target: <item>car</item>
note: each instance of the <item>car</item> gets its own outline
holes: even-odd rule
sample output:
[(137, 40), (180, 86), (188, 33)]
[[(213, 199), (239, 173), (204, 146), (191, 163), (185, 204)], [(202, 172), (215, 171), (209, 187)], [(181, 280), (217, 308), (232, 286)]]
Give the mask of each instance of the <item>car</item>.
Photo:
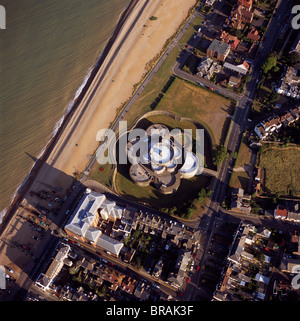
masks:
[(252, 121), (249, 117), (247, 120), (248, 122), (252, 122)]
[(207, 88), (212, 91), (213, 91), (215, 90), (211, 87)]
[(265, 249), (265, 250), (269, 252), (270, 250), (270, 248), (269, 250), (266, 246)]
[(190, 281), (190, 278), (188, 277), (186, 281), (187, 285)]
[(200, 266), (197, 266), (196, 271), (199, 271), (200, 270)]
[(35, 240), (39, 240), (39, 238), (35, 236), (33, 236), (31, 237)]
[(153, 287), (158, 288), (159, 290), (160, 286), (159, 283), (155, 282), (153, 285)]
[(177, 296), (183, 296), (183, 293), (181, 292), (177, 292)]
[(204, 86), (203, 83), (199, 82), (196, 83), (200, 85), (200, 86)]
[(67, 210), (65, 214), (68, 215), (70, 211), (71, 210)]

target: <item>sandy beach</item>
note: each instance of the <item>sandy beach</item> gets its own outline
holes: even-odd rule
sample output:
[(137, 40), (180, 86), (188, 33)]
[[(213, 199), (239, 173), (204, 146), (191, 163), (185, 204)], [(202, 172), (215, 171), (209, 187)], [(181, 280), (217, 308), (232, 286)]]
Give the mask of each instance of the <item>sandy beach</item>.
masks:
[[(109, 128), (117, 113), (118, 108), (131, 97), (134, 84), (138, 83), (145, 72), (145, 65), (160, 52), (166, 40), (172, 36), (187, 14), (189, 9), (195, 4), (197, 0), (140, 0), (136, 4), (123, 26), (110, 51), (77, 109), (71, 117), (45, 163), (43, 164), (30, 187), (30, 191), (39, 191), (47, 185), (53, 188), (57, 186), (61, 187), (65, 190), (72, 184), (74, 172), (82, 172), (86, 167), (90, 157), (95, 151), (98, 146), (96, 139), (97, 132), (101, 129)], [(19, 222), (15, 215), (11, 220), (0, 238), (5, 240), (0, 249), (0, 260), (1, 264), (10, 266), (19, 273), (22, 269), (22, 265), (15, 266), (7, 256), (9, 240), (17, 233), (19, 229), (11, 229)], [(25, 196), (26, 202), (31, 203), (31, 197), (28, 190)], [(154, 16), (158, 19), (150, 21), (150, 16)]]

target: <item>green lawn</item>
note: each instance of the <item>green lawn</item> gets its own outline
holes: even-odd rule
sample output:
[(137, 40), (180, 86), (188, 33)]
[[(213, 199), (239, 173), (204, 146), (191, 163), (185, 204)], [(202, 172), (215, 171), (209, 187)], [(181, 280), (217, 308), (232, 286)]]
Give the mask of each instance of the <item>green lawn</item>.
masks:
[[(99, 182), (109, 187), (113, 186), (112, 185), (113, 167), (113, 166), (114, 165), (110, 164), (101, 165), (96, 162), (89, 174), (88, 178)], [(100, 171), (100, 168), (103, 168), (103, 171)]]
[(184, 48), (187, 42), (198, 29), (204, 19), (196, 17), (193, 22), (185, 32), (179, 42), (173, 49), (169, 54), (162, 65), (145, 88), (140, 96), (134, 105), (129, 111), (126, 115), (124, 119), (128, 121), (128, 126), (130, 126), (135, 119), (140, 115), (152, 110), (151, 107), (170, 79), (173, 76), (172, 67), (178, 58), (180, 53)]

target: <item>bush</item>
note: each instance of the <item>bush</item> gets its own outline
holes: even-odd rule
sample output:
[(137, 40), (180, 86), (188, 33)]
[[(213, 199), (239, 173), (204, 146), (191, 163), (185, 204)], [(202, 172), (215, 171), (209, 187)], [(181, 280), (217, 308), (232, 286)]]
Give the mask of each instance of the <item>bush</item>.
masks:
[(214, 152), (213, 161), (214, 165), (217, 165), (221, 163), (229, 157), (229, 153), (228, 153), (226, 148), (222, 145), (219, 145)]

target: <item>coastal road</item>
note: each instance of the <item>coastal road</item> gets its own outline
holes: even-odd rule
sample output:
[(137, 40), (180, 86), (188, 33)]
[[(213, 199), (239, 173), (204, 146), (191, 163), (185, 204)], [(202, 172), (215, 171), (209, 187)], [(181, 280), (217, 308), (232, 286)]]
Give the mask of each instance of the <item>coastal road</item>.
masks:
[[(199, 13), (195, 11), (189, 18), (185, 24), (181, 29), (162, 55), (156, 64), (148, 74), (144, 80), (141, 84), (136, 90), (133, 94), (129, 101), (117, 117), (114, 122), (110, 129), (116, 131), (119, 123), (125, 116), (130, 109), (136, 101), (139, 96), (150, 81), (173, 49), (178, 43), (184, 33), (191, 24), (195, 18)], [(105, 147), (103, 150), (103, 143), (98, 148), (95, 154), (92, 158), (86, 169), (83, 174), (81, 181), (85, 181), (90, 171), (96, 162), (97, 160), (97, 155), (105, 151)], [(105, 139), (104, 143), (108, 142)]]

